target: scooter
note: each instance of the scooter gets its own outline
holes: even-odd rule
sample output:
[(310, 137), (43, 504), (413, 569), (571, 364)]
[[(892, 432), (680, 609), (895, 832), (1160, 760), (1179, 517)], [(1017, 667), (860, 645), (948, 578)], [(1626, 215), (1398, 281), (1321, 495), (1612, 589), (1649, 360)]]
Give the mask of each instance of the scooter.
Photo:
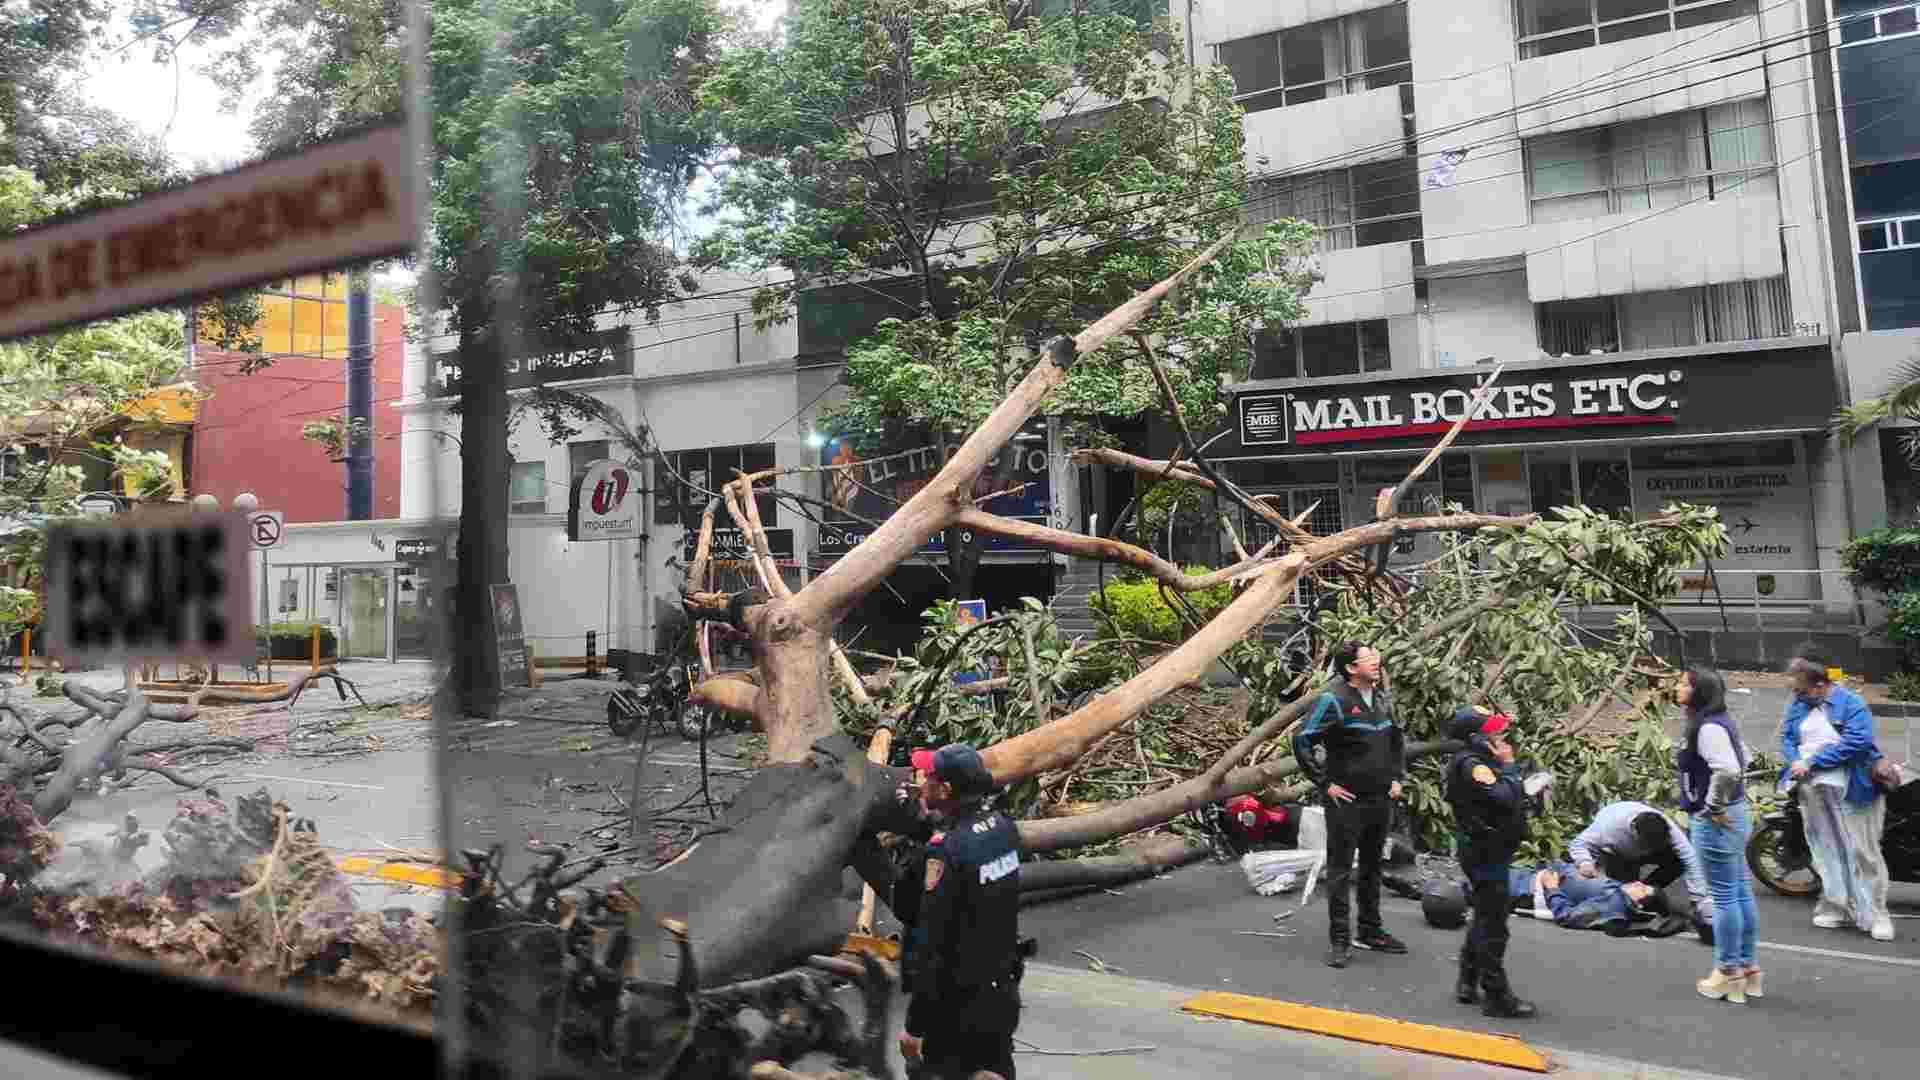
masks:
[[(1746, 859), (1755, 877), (1772, 890), (1786, 896), (1816, 896), (1821, 890), (1821, 881), (1813, 863), (1796, 785), (1787, 791), (1781, 809), (1763, 817), (1746, 847)], [(1901, 766), (1901, 785), (1885, 795), (1887, 810), (1882, 836), (1882, 852), (1891, 882), (1920, 883), (1920, 773)]]

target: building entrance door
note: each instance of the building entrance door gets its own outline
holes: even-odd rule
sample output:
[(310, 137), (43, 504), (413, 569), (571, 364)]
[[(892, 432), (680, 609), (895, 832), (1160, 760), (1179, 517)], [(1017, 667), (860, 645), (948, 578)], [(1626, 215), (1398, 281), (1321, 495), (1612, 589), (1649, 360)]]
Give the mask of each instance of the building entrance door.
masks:
[(343, 658), (388, 660), (389, 655), (391, 603), (390, 596), (392, 576), (389, 569), (342, 569), (342, 638), (340, 649)]

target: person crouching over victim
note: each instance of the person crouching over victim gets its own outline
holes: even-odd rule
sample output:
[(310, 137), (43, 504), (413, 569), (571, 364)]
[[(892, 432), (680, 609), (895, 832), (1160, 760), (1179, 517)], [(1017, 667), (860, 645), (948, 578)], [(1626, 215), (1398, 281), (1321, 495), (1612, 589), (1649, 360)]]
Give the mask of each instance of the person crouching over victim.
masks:
[(1509, 941), (1510, 877), (1512, 858), (1525, 837), (1529, 801), (1508, 734), (1511, 718), (1470, 706), (1458, 710), (1448, 734), (1468, 743), (1452, 760), (1445, 777), (1445, 792), (1457, 822), (1456, 855), (1471, 884), (1472, 921), (1461, 952), (1456, 998), (1462, 1004), (1476, 1003), (1484, 993), (1483, 1014), (1501, 1018), (1527, 1018), (1536, 1014), (1535, 1006), (1518, 998), (1512, 990), (1503, 964)]

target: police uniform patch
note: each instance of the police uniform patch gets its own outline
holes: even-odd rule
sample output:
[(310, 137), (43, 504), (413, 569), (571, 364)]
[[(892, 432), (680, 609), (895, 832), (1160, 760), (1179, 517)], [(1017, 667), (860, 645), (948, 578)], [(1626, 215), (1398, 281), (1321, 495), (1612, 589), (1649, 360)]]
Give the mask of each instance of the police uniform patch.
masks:
[(939, 859), (929, 859), (926, 864), (925, 890), (929, 892), (934, 891), (938, 886), (944, 874), (944, 862)]
[(1496, 775), (1486, 764), (1476, 764), (1470, 774), (1474, 780), (1483, 785), (1492, 785), (1496, 779)]

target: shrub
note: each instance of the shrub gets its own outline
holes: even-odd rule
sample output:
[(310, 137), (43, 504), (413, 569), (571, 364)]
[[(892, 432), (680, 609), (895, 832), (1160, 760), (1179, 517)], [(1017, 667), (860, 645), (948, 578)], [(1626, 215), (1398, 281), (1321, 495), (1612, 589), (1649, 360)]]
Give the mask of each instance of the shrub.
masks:
[(1884, 527), (1860, 536), (1842, 547), (1842, 560), (1854, 583), (1891, 596), (1920, 587), (1920, 527)]
[(338, 642), (334, 629), (323, 624), (305, 623), (274, 623), (270, 630), (256, 625), (254, 632), (257, 649), (262, 656), (268, 655), (269, 635), (271, 640), (271, 655), (274, 660), (302, 661), (310, 659), (312, 634), (315, 625), (320, 629), (321, 659), (336, 659), (338, 655)]
[[(1186, 639), (1187, 632), (1181, 613), (1164, 598), (1159, 583), (1147, 578), (1124, 578), (1109, 583), (1091, 599), (1090, 606), (1107, 617), (1108, 624), (1101, 625), (1102, 638), (1114, 634), (1172, 645)], [(1185, 595), (1199, 623), (1203, 625), (1232, 600), (1231, 586), (1221, 585)], [(1184, 568), (1188, 574), (1204, 574), (1209, 568), (1196, 566)]]
[(1920, 702), (1920, 672), (1900, 672), (1889, 678), (1888, 687), (1890, 695), (1897, 700), (1908, 702)]

